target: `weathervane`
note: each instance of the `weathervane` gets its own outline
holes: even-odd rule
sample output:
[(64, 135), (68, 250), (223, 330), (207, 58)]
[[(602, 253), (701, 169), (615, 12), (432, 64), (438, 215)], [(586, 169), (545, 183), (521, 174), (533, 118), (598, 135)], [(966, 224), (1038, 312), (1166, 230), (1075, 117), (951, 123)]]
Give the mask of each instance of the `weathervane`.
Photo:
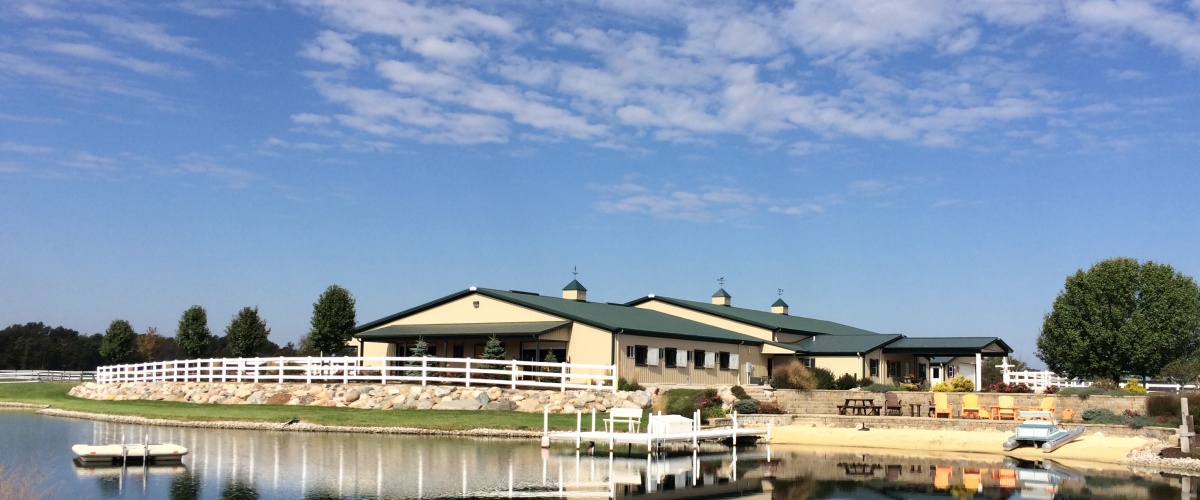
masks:
[(573, 273), (572, 273), (576, 278), (577, 279), (578, 272), (577, 270), (577, 266), (573, 266)]
[(724, 277), (719, 277), (721, 278), (718, 278), (719, 287), (722, 287), (723, 289), (723, 286), (725, 279)]
[(778, 288), (777, 291), (778, 296), (781, 298), (782, 294), (784, 290), (782, 288)]

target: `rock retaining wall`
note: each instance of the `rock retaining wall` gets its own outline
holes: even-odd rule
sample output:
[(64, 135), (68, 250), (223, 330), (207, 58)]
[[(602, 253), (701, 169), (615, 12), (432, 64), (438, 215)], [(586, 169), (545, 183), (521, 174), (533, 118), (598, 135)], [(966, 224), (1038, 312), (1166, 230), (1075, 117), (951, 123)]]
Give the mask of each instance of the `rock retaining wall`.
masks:
[(340, 407), (387, 410), (400, 409), (504, 410), (539, 413), (547, 409), (552, 413), (574, 413), (578, 410), (604, 412), (613, 407), (644, 408), (651, 405), (652, 397), (648, 392), (552, 391), (503, 389), (498, 387), (475, 387), (363, 384), (303, 384), (172, 382), (135, 382), (102, 384), (90, 382), (75, 387), (69, 392), (72, 396), (96, 400), (149, 400), (231, 405), (258, 404)]
[[(838, 414), (837, 405), (843, 405), (846, 398), (874, 398), (877, 405), (883, 405), (884, 394), (858, 391), (820, 390), (807, 391), (791, 390), (778, 390), (773, 392), (772, 396), (782, 409), (790, 413), (807, 414)], [(1061, 416), (1063, 409), (1073, 409), (1077, 421), (1085, 410), (1095, 408), (1106, 408), (1117, 414), (1121, 414), (1128, 410), (1145, 415), (1146, 405), (1146, 396), (1129, 395), (1125, 396), (1091, 395), (1085, 399), (1077, 396), (1056, 396), (1056, 412)], [(932, 392), (903, 392), (897, 394), (903, 402), (902, 415), (909, 415), (908, 403), (920, 403), (922, 415), (926, 414), (929, 403), (933, 400)], [(1039, 394), (1006, 394), (1013, 396), (1015, 406), (1020, 409), (1031, 408), (1040, 405), (1043, 395)], [(976, 393), (979, 397), (979, 404), (983, 408), (998, 404), (999, 393)], [(947, 393), (956, 418), (961, 405), (963, 393)]]

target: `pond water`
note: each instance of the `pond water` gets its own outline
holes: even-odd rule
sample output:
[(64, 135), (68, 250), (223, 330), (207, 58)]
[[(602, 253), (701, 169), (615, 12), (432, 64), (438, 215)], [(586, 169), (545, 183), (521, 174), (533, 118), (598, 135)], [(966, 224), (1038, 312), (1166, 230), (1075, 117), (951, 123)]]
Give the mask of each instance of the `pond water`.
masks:
[[(0, 466), (7, 474), (0, 478), (0, 496), (20, 478), (35, 478), (34, 494), (46, 498), (158, 498), (183, 499), (251, 498), (411, 498), (516, 497), (775, 498), (798, 499), (853, 498), (1195, 498), (1192, 480), (1112, 466), (1063, 465), (1052, 461), (1028, 462), (987, 455), (937, 456), (916, 453), (768, 446), (730, 450), (718, 447), (653, 456), (637, 449), (590, 455), (571, 446), (543, 450), (535, 440), (522, 440), (180, 428), (130, 425), (42, 416), (26, 411), (0, 411)], [(87, 467), (74, 463), (70, 447), (75, 444), (138, 443), (147, 439), (152, 443), (173, 442), (192, 450), (182, 464)]]

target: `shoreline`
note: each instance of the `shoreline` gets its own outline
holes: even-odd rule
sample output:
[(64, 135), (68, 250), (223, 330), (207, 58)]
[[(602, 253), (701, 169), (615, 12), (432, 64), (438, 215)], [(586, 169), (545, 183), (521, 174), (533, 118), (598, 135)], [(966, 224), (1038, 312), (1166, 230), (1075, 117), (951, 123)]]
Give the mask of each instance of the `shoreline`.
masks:
[[(996, 431), (936, 431), (920, 429), (871, 429), (868, 433), (852, 428), (836, 428), (789, 425), (773, 428), (770, 444), (786, 446), (870, 450), (881, 452), (917, 452), (926, 454), (956, 456), (964, 453), (999, 457), (1010, 456), (1027, 460), (1051, 460), (1085, 466), (1123, 466), (1175, 473), (1186, 472), (1200, 472), (1200, 459), (1166, 459), (1157, 456), (1157, 451), (1168, 446), (1166, 442), (1147, 438), (1086, 435), (1051, 453), (1042, 453), (1038, 448), (1021, 448), (1003, 453), (1001, 445), (1009, 433)], [(181, 420), (54, 409), (48, 405), (8, 402), (0, 402), (0, 408), (31, 410), (40, 415), (128, 424), (215, 429), (262, 430), (288, 432), (308, 432), (476, 437), (480, 438), (537, 439), (542, 436), (542, 430), (489, 429), (447, 430), (413, 427), (325, 425), (302, 422), (290, 424), (228, 420)]]

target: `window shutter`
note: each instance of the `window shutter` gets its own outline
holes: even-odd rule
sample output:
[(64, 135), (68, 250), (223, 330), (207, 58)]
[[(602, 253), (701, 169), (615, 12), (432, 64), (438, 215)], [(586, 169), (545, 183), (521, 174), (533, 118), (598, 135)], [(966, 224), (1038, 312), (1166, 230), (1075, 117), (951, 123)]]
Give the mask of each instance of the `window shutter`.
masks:
[(731, 370), (737, 370), (739, 365), (739, 355), (736, 353), (731, 353), (730, 358), (729, 365)]
[(706, 351), (704, 353), (704, 368), (714, 368), (716, 364), (715, 359), (716, 352)]
[(676, 366), (682, 367), (686, 367), (688, 362), (688, 351), (684, 350), (676, 350)]
[(646, 364), (651, 366), (655, 366), (659, 365), (659, 348), (653, 347), (649, 347), (647, 350), (647, 355)]

